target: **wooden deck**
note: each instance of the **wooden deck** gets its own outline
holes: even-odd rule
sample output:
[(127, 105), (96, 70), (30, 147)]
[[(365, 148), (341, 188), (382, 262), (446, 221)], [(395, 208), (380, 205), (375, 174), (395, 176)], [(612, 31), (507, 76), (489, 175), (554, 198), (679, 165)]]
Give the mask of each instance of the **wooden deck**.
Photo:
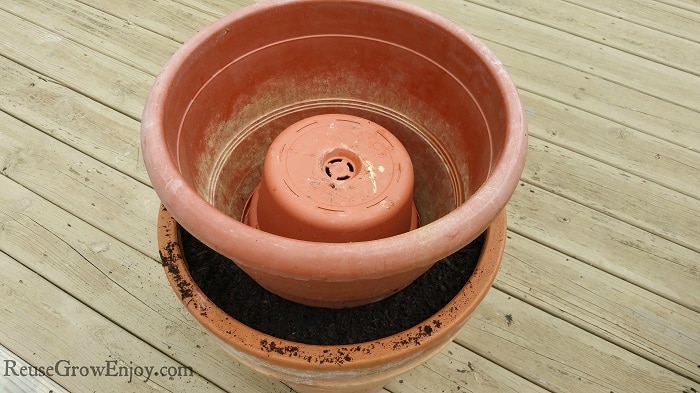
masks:
[[(527, 111), (531, 138), (527, 164), (521, 182), (508, 207), (509, 237), (502, 268), (493, 289), (455, 341), (433, 360), (386, 386), (387, 392), (579, 392), (583, 393), (700, 392), (700, 2), (696, 0), (469, 0), (415, 0), (417, 4), (448, 17), (483, 40), (505, 64), (519, 88)], [(157, 260), (156, 218), (159, 202), (144, 171), (139, 146), (139, 121), (148, 90), (167, 59), (190, 36), (219, 17), (253, 1), (215, 0), (11, 0), (0, 2), (0, 324), (0, 392), (290, 392), (284, 384), (252, 373), (232, 360), (190, 317), (172, 292)], [(94, 376), (90, 367), (153, 367), (158, 376)], [(53, 376), (26, 375), (41, 366)]]

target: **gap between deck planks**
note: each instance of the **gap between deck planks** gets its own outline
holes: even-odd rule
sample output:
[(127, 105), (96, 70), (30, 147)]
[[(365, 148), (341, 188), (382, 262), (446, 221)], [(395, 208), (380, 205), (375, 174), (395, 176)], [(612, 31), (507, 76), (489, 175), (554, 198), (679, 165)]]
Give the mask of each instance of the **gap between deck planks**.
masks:
[[(32, 359), (32, 365), (36, 367), (62, 366), (68, 363), (72, 366), (85, 367), (106, 365), (110, 362), (116, 366), (132, 366), (177, 367), (182, 366), (87, 307), (4, 253), (0, 251), (0, 264), (3, 274), (0, 278), (0, 293), (5, 301), (0, 313), (0, 325), (3, 331), (11, 334), (2, 343), (19, 356)], [(70, 391), (114, 391), (151, 392), (155, 390), (216, 392), (221, 390), (197, 375), (171, 379), (167, 376), (155, 375), (146, 383), (146, 378), (137, 380), (121, 377), (109, 377), (107, 384), (102, 378), (77, 375), (55, 376), (56, 381)]]
[(624, 20), (695, 42), (700, 44), (700, 33), (696, 30), (700, 21), (700, 15), (695, 15), (661, 2), (644, 0), (618, 0), (614, 2), (607, 0), (592, 0), (580, 1), (564, 0), (611, 16), (615, 18)]
[[(65, 293), (64, 297), (73, 297), (104, 317), (118, 328), (124, 329), (168, 356), (192, 367), (200, 375), (205, 375), (220, 386), (248, 386), (251, 390), (289, 392), (289, 388), (257, 375), (232, 360), (229, 354), (209, 338), (179, 302), (164, 278), (162, 267), (151, 257), (146, 256), (84, 222), (1, 175), (2, 188), (0, 218), (0, 250), (52, 282)], [(26, 315), (33, 315), (32, 302), (18, 304), (14, 307), (17, 317), (1, 319), (13, 320), (21, 325), (26, 322)], [(98, 321), (93, 325), (77, 320), (66, 325), (79, 325), (82, 332), (71, 332), (72, 336), (88, 335), (105, 329)], [(68, 349), (51, 347), (61, 344), (59, 333), (53, 340), (43, 340), (48, 344), (46, 349), (56, 358), (68, 353)], [(105, 347), (130, 344), (120, 344), (121, 336), (105, 337), (103, 344), (93, 343), (98, 353)], [(25, 327), (27, 334), (44, 334), (42, 324)], [(32, 355), (32, 360), (51, 361), (36, 355)], [(16, 337), (20, 332), (13, 330), (10, 338), (20, 341)], [(39, 288), (35, 288), (37, 296), (42, 296)]]
[[(142, 44), (142, 40), (129, 39), (137, 34), (133, 25), (125, 26), (122, 20), (78, 3), (62, 2), (56, 5), (34, 0), (25, 0), (26, 4), (13, 3), (14, 7), (4, 6), (17, 14), (27, 13), (35, 23), (41, 24), (56, 32), (60, 32), (93, 49), (100, 50), (106, 55), (115, 54), (113, 58), (131, 63), (150, 62), (163, 64), (171, 52), (175, 50), (175, 41), (149, 36), (155, 33), (141, 28), (140, 32), (150, 37), (148, 43)], [(560, 43), (555, 47), (549, 43), (543, 44), (542, 36), (547, 35), (548, 31), (540, 31), (543, 26), (522, 19), (506, 15), (510, 19), (501, 24), (506, 28), (514, 31), (509, 36), (511, 41), (521, 47), (535, 48), (543, 54), (559, 61), (564, 61), (571, 66), (582, 63), (582, 59), (590, 59), (582, 56), (581, 47), (588, 42), (575, 37), (573, 42)], [(700, 89), (688, 88), (690, 82), (695, 83), (693, 79), (674, 78), (675, 84), (669, 84), (668, 68), (662, 66), (662, 69), (645, 71), (644, 87), (648, 92), (651, 82), (668, 90), (667, 98), (672, 96), (683, 97), (679, 92), (684, 88), (692, 92)], [(487, 33), (498, 20), (503, 18), (504, 14), (476, 5), (466, 3), (469, 7), (470, 14), (475, 16), (464, 22), (477, 33)], [(622, 61), (610, 62), (607, 57), (600, 57), (598, 71), (607, 66), (607, 74), (614, 77), (620, 75)], [(691, 182), (680, 182), (685, 188), (674, 185), (673, 189), (690, 195), (688, 188), (696, 192), (700, 187), (700, 179), (693, 183), (693, 176), (677, 176), (683, 178), (689, 178)], [(98, 38), (94, 34), (95, 28), (87, 27), (74, 16), (79, 15), (100, 21), (98, 27), (103, 27)], [(624, 140), (628, 144), (634, 141), (635, 130), (619, 126), (615, 130), (620, 137), (617, 141)], [(150, 57), (143, 57), (142, 45), (155, 46), (159, 43), (169, 48), (164, 52), (160, 52), (156, 49)], [(28, 13), (29, 9), (38, 8), (60, 13), (60, 18), (55, 15), (51, 18), (41, 13)], [(683, 161), (690, 171), (698, 170), (692, 163), (699, 158), (693, 154)], [(109, 50), (102, 50), (104, 39), (113, 40), (121, 44)], [(583, 52), (588, 56), (598, 56), (601, 48), (593, 47)], [(662, 174), (654, 180), (661, 182), (675, 177)], [(669, 155), (657, 153), (657, 160), (669, 160)], [(635, 62), (638, 71), (638, 66), (655, 65), (651, 62)], [(606, 154), (600, 154), (597, 158), (614, 156), (609, 148)], [(211, 4), (207, 4), (210, 11), (215, 13), (217, 9)], [(643, 164), (644, 160), (636, 159), (635, 164)], [(656, 165), (662, 161), (646, 160)], [(565, 55), (561, 51), (565, 49), (570, 49)], [(655, 77), (663, 73), (664, 79)], [(627, 165), (632, 171), (636, 166)], [(224, 7), (219, 7), (220, 15)], [(647, 173), (657, 173), (648, 169)], [(625, 81), (618, 77), (618, 82)], [(576, 52), (569, 48), (577, 48)], [(526, 26), (519, 25), (527, 22)], [(635, 81), (640, 80), (638, 75)]]
[(568, 1), (550, 0), (538, 0), (529, 2), (505, 1), (487, 2), (483, 0), (469, 0), (502, 13), (512, 15), (574, 35), (579, 36), (594, 43), (611, 47), (638, 57), (689, 73), (688, 81), (692, 75), (700, 76), (700, 70), (693, 66), (700, 61), (700, 54), (697, 43), (636, 24), (628, 22)]
[(643, 357), (698, 382), (700, 378), (700, 371), (697, 366), (700, 361), (700, 353), (691, 349), (700, 347), (700, 337), (693, 333), (700, 331), (700, 319), (698, 315), (671, 301), (661, 299), (656, 295), (635, 285), (617, 278), (567, 255), (558, 252), (511, 231), (508, 235), (506, 252), (494, 287), (511, 296), (515, 297)]
[(696, 14), (700, 14), (700, 2), (696, 0), (658, 0), (659, 2), (670, 5), (677, 8), (685, 10), (690, 11)]
[(700, 200), (683, 195), (658, 184), (648, 181), (624, 171), (616, 171), (605, 164), (535, 138), (529, 140), (527, 163), (522, 176), (522, 180), (595, 210), (699, 253), (698, 235), (700, 231)]
[[(629, 32), (632, 37), (639, 28), (657, 39), (652, 44), (665, 39), (664, 48), (679, 54), (674, 62), (695, 71), (694, 61), (700, 62), (700, 55), (680, 55), (690, 52), (700, 52), (700, 44), (692, 42), (655, 31), (557, 0), (540, 0), (526, 3), (515, 2), (511, 7), (498, 6), (499, 2), (461, 2), (459, 8), (445, 2), (436, 4), (445, 7), (437, 10), (466, 28), (475, 35), (514, 49), (525, 50), (531, 54), (551, 60), (581, 72), (593, 74), (626, 87), (696, 111), (700, 109), (700, 94), (692, 88), (699, 85), (697, 75), (685, 70), (679, 70), (653, 60), (645, 60), (637, 54), (621, 50), (619, 45), (609, 46), (578, 34), (581, 23), (571, 18), (582, 18), (600, 23), (592, 27), (599, 34), (609, 35)], [(602, 18), (614, 20), (620, 27), (615, 29), (604, 29)], [(559, 26), (551, 26), (546, 23), (553, 18), (561, 20)], [(419, 4), (428, 6), (432, 2), (424, 1)], [(552, 7), (553, 1), (561, 6)], [(557, 40), (543, 38), (555, 36)], [(577, 11), (577, 15), (565, 13)], [(633, 74), (634, 78), (623, 77)], [(545, 15), (550, 12), (557, 15)]]
[[(643, 106), (648, 106), (649, 98), (641, 98), (645, 95), (633, 90), (630, 94), (633, 96), (639, 96), (639, 99), (634, 99), (630, 101), (628, 106), (624, 107), (623, 110), (626, 110), (629, 116), (623, 116), (624, 121), (621, 124), (627, 124), (628, 122), (635, 123), (634, 119), (650, 116), (647, 120), (651, 124), (653, 124), (660, 121), (659, 128), (655, 128), (656, 131), (651, 133), (667, 140), (675, 141), (673, 143), (679, 143), (685, 147), (694, 148), (697, 150), (700, 143), (696, 132), (687, 132), (684, 130), (694, 130), (694, 126), (690, 123), (697, 117), (697, 113), (691, 111), (690, 113), (684, 115), (680, 113), (669, 113), (668, 120), (664, 119), (655, 119), (654, 117), (647, 114)], [(576, 85), (586, 85), (586, 87), (581, 87), (575, 88), (572, 86), (570, 94), (574, 98), (574, 102), (567, 101), (567, 95), (555, 94), (552, 98), (568, 103), (574, 106), (591, 101), (589, 97), (604, 97), (606, 95), (596, 89), (591, 91), (584, 90), (587, 88), (590, 90), (593, 82), (585, 82), (587, 77), (589, 81), (591, 77), (595, 78), (596, 80), (601, 78), (594, 76), (586, 76), (587, 74), (579, 71), (578, 73), (572, 69), (575, 73), (571, 76), (563, 75), (558, 79), (563, 81), (577, 79), (581, 81)], [(484, 19), (484, 16), (487, 16), (488, 12), (483, 15), (478, 15), (481, 17), (466, 21), (462, 21), (462, 23), (468, 23), (467, 25), (478, 34), (483, 31), (478, 31), (478, 27), (475, 23), (479, 20)], [(611, 91), (620, 90), (614, 86), (605, 86), (611, 82), (602, 81), (601, 79), (600, 83)], [(516, 76), (520, 76), (518, 70), (515, 66), (512, 66), (512, 73)], [(637, 124), (630, 124), (630, 126), (650, 132), (638, 124)], [(603, 113), (593, 112), (605, 117), (610, 118), (611, 113)], [(531, 67), (526, 67), (525, 69), (529, 68), (534, 69), (541, 69), (542, 65), (534, 65)], [(666, 108), (669, 109), (662, 112), (666, 113), (670, 110), (679, 110), (683, 111), (683, 108), (678, 108)], [(519, 34), (510, 34), (511, 37), (517, 37), (522, 34), (522, 31), (528, 31), (521, 29)], [(550, 41), (541, 39), (546, 35), (540, 35), (540, 39), (535, 41), (551, 42)], [(529, 91), (533, 91), (531, 86), (520, 86)], [(540, 82), (546, 86), (552, 83), (546, 80), (545, 80)], [(624, 98), (627, 94), (623, 94), (622, 90), (616, 95)], [(505, 57), (507, 58), (513, 57), (518, 58), (517, 52), (513, 54)], [(673, 82), (673, 79), (667, 79), (662, 85), (668, 84), (668, 82)], [(523, 76), (527, 82), (530, 78), (524, 75)], [(477, 9), (487, 10), (482, 7), (477, 7)], [(641, 106), (632, 106), (636, 103), (640, 104)], [(483, 30), (486, 32), (491, 31), (487, 28)], [(497, 46), (501, 45), (494, 42), (493, 45)], [(641, 64), (645, 64), (649, 62), (642, 61)], [(676, 137), (670, 137), (670, 135), (676, 134)], [(523, 59), (527, 59), (527, 55), (522, 57)], [(107, 75), (113, 71), (106, 71)], [(127, 17), (130, 15), (122, 15), (122, 17)], [(634, 80), (639, 80), (639, 78), (631, 78)], [(176, 10), (168, 10), (172, 13)], [(180, 13), (188, 13), (185, 10)], [(505, 46), (503, 50), (509, 50)], [(590, 112), (592, 108), (586, 108)], [(562, 46), (561, 49), (566, 48), (566, 46)], [(580, 40), (578, 41), (587, 42), (584, 40)], [(559, 58), (564, 58), (566, 57), (559, 56)], [(666, 131), (671, 130), (670, 134)], [(690, 89), (694, 91), (699, 89)], [(494, 14), (492, 10), (490, 14)], [(585, 101), (583, 102), (575, 102), (577, 101)], [(610, 112), (605, 110), (602, 112)], [(687, 117), (687, 121), (683, 119)], [(544, 91), (547, 89), (540, 89)], [(656, 77), (651, 80), (657, 79)], [(606, 90), (603, 87), (602, 90)], [(624, 99), (620, 101), (625, 101)]]
[[(5, 38), (4, 45), (0, 46), (0, 54), (34, 71), (50, 76), (53, 81), (69, 86), (77, 92), (91, 98), (139, 121), (143, 110), (143, 104), (153, 80), (152, 76), (86, 47), (7, 12), (0, 11), (0, 32)], [(53, 59), (49, 63), (46, 59)]]
[[(142, 28), (128, 21), (116, 18), (99, 10), (74, 1), (48, 0), (15, 0), (11, 2), (3, 3), (0, 8), (20, 18), (25, 19), (54, 33), (73, 40), (92, 49), (102, 53), (130, 66), (152, 75), (157, 75), (164, 65), (163, 60), (169, 58), (182, 44), (173, 40), (166, 39), (161, 35)], [(85, 34), (75, 36), (74, 31), (81, 31)]]
[[(687, 195), (691, 195), (693, 191), (697, 191), (700, 187), (697, 183), (700, 182), (696, 176), (664, 176), (661, 174), (655, 178), (657, 180), (663, 182), (663, 178), (664, 179), (672, 178), (670, 179), (678, 178), (691, 179), (688, 181), (684, 181), (679, 183), (687, 186), (684, 191)], [(621, 140), (625, 140), (628, 144), (630, 141), (630, 134), (635, 131), (624, 128), (617, 130)], [(685, 164), (689, 172), (694, 174), (699, 168), (694, 167), (692, 159), (690, 157), (685, 160)], [(93, 36), (91, 33), (94, 29), (90, 29), (84, 32), (79, 38), (87, 38), (83, 40), (78, 39), (78, 41), (82, 42), (91, 40)], [(74, 21), (71, 13), (64, 9), (60, 15), (68, 14), (70, 17), (69, 21), (71, 25), (75, 25), (80, 26), (80, 24)], [(480, 15), (480, 18), (476, 19), (485, 21), (481, 23), (488, 25), (493, 21), (488, 18), (484, 18), (484, 15)], [(119, 28), (119, 24), (117, 22), (108, 20), (104, 23), (111, 22), (110, 25), (113, 28)], [(657, 152), (656, 159), (660, 160), (662, 157), (666, 159), (670, 158), (668, 154), (661, 155), (661, 154)], [(47, 18), (42, 18), (39, 20), (54, 21), (52, 23), (56, 24), (55, 19)], [(110, 35), (106, 35), (106, 37), (115, 37), (113, 36), (121, 37), (121, 34), (112, 34)], [(97, 15), (92, 18), (98, 18), (107, 19), (104, 15)], [(599, 154), (598, 157), (611, 156), (610, 152), (607, 154)], [(128, 30), (125, 35), (133, 35), (134, 33), (130, 31), (131, 29)], [(12, 9), (16, 12), (20, 12), (24, 9), (20, 8), (18, 9)], [(655, 170), (653, 171), (649, 171), (646, 173), (656, 173), (659, 171)], [(33, 2), (29, 2), (29, 6), (36, 6)], [(691, 155), (696, 156), (692, 158), (697, 160), (697, 156), (694, 154)], [(532, 110), (533, 115), (538, 111)], [(654, 162), (654, 160), (647, 160), (647, 162)], [(121, 29), (120, 32), (124, 33), (123, 29)], [(55, 29), (60, 30), (60, 28), (55, 27)], [(673, 169), (677, 171), (677, 166)], [(96, 11), (90, 8), (94, 13)], [(138, 50), (135, 50), (135, 53), (138, 53)], [(473, 20), (469, 22), (473, 24)], [(150, 31), (144, 31), (145, 32), (150, 33)], [(120, 56), (120, 58), (124, 58), (124, 56)], [(693, 179), (697, 179), (694, 183)], [(663, 154), (663, 149), (660, 149)], [(683, 243), (687, 245), (690, 243)], [(88, 8), (90, 7), (82, 7), (84, 8)], [(677, 173), (676, 171), (671, 173)], [(141, 175), (143, 172), (141, 170)], [(677, 190), (677, 188), (672, 188)], [(538, 136), (543, 135), (539, 134)], [(39, 2), (40, 4), (43, 2)], [(140, 157), (136, 157), (137, 159)]]
[(0, 342), (0, 367), (2, 367), (2, 378), (0, 378), (0, 393), (70, 393), (61, 386), (46, 376), (24, 377), (22, 375), (29, 374), (29, 369), (31, 365), (7, 349)]
[[(524, 377), (542, 387), (557, 392), (631, 392), (686, 392), (700, 387), (697, 383), (647, 361), (609, 342), (581, 331), (576, 327), (541, 310), (527, 307), (520, 300), (493, 289), (482, 303), (470, 321), (457, 337), (456, 342), (494, 362), (508, 364), (513, 372)], [(536, 372), (532, 373), (533, 365)]]

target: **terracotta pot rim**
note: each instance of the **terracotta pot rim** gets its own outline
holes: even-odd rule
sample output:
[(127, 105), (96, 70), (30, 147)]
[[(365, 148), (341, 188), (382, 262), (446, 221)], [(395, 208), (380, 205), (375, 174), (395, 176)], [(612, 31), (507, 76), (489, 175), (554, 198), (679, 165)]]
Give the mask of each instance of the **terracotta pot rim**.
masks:
[[(190, 274), (180, 245), (178, 223), (162, 205), (158, 220), (158, 239), (167, 279), (182, 302), (199, 323), (227, 345), (254, 358), (263, 356), (269, 361), (281, 367), (308, 369), (320, 372), (337, 371), (348, 368), (371, 368), (394, 362), (400, 363), (411, 360), (431, 343), (447, 341), (452, 339), (483, 299), (495, 280), (503, 256), (507, 228), (505, 209), (501, 211), (487, 230), (486, 237), (477, 265), (469, 280), (453, 299), (434, 315), (410, 329), (375, 341), (344, 345), (316, 345), (299, 343), (274, 337), (258, 331), (239, 322), (227, 314), (209, 299), (196, 284)], [(385, 356), (376, 355), (381, 349)], [(426, 334), (425, 326), (430, 328), (430, 332)], [(351, 360), (345, 359), (346, 354)]]
[[(228, 25), (257, 13), (269, 12), (274, 8), (293, 3), (323, 3), (330, 0), (275, 0), (260, 2), (224, 17), (197, 34), (176, 52), (157, 79), (148, 98), (142, 119), (142, 145), (147, 170), (155, 189), (168, 191), (158, 194), (162, 202), (172, 213), (184, 228), (193, 228), (203, 215), (209, 219), (211, 231), (196, 234), (200, 240), (222, 254), (229, 255), (240, 265), (268, 271), (278, 276), (301, 279), (324, 279), (332, 276), (334, 281), (353, 281), (358, 271), (376, 271), (376, 265), (380, 260), (386, 276), (428, 265), (455, 252), (488, 227), (494, 217), (492, 212), (503, 209), (518, 183), (524, 162), (527, 148), (527, 135), (524, 115), (517, 90), (500, 61), (477, 39), (446, 19), (422, 8), (395, 0), (352, 0), (353, 3), (389, 8), (397, 12), (423, 19), (437, 28), (448, 32), (477, 55), (494, 76), (504, 101), (507, 121), (506, 142), (493, 170), (482, 185), (467, 201), (436, 221), (409, 232), (383, 239), (350, 243), (331, 243), (311, 242), (278, 236), (250, 227), (220, 211), (206, 201), (184, 179), (170, 156), (162, 130), (166, 100), (174, 81), (184, 66), (200, 47), (210, 45)], [(308, 264), (292, 263), (303, 254)], [(237, 248), (233, 245), (245, 243), (255, 247)], [(217, 244), (216, 239), (227, 238), (227, 244)]]

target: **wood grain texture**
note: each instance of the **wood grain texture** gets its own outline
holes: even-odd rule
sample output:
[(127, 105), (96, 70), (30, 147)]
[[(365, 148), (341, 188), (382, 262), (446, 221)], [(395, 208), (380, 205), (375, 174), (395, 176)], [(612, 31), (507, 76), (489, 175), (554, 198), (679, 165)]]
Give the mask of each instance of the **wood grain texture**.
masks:
[(614, 48), (643, 59), (647, 59), (698, 76), (700, 72), (694, 65), (700, 63), (700, 44), (670, 35), (633, 23), (571, 3), (554, 0), (539, 0), (530, 4), (512, 0), (499, 0), (491, 2), (480, 0), (472, 0), (472, 2), (487, 6), (504, 13), (517, 16), (544, 26), (551, 27), (566, 33), (582, 37), (598, 44)]
[(69, 211), (144, 253), (152, 256), (157, 250), (155, 229), (153, 215), (160, 203), (152, 189), (116, 171), (110, 167), (1, 112), (0, 114), (0, 173), (32, 190), (53, 203)]
[[(286, 386), (255, 374), (234, 361), (226, 351), (211, 339), (182, 306), (170, 287), (157, 260), (157, 249), (153, 249), (148, 257), (60, 208), (4, 176), (0, 176), (0, 186), (4, 192), (0, 194), (0, 250), (36, 273), (51, 280), (51, 284), (64, 291), (66, 296), (86, 305), (109, 321), (114, 321), (120, 329), (131, 333), (145, 344), (152, 346), (167, 356), (192, 367), (196, 372), (228, 390), (238, 387), (247, 391), (289, 392)], [(12, 319), (19, 324), (23, 315), (30, 315), (29, 310), (18, 308)], [(58, 336), (52, 346), (71, 345)], [(40, 334), (32, 332), (39, 326), (26, 326), (27, 334)], [(18, 333), (3, 329), (9, 337), (15, 337)], [(76, 341), (86, 333), (74, 332)], [(155, 221), (157, 210), (148, 215)], [(38, 364), (36, 356), (32, 356), (34, 364)], [(89, 328), (94, 321), (85, 321)], [(71, 313), (64, 313), (67, 319)]]
[(614, 392), (618, 393), (657, 392), (682, 392), (697, 389), (700, 385), (629, 352), (605, 340), (584, 332), (568, 323), (545, 312), (525, 305), (522, 301), (496, 290), (492, 290), (455, 341), (496, 363), (511, 365), (512, 371), (552, 392)]
[(700, 337), (693, 333), (700, 331), (700, 313), (689, 312), (686, 308), (571, 257), (553, 250), (510, 231), (507, 241), (508, 247), (494, 287), (508, 294), (577, 326), (597, 336), (614, 343), (652, 362), (659, 364), (695, 381), (700, 380), (700, 350)]
[(432, 392), (496, 393), (543, 393), (547, 391), (499, 365), (494, 363), (455, 343), (451, 343), (439, 354), (421, 366), (394, 380), (385, 387), (393, 393)]
[(521, 95), (527, 114), (528, 128), (530, 135), (547, 142), (562, 147), (618, 169), (635, 175), (696, 199), (700, 198), (700, 177), (696, 176), (700, 168), (700, 154), (690, 149), (679, 148), (674, 144), (603, 118), (532, 93), (523, 91)]
[(145, 184), (150, 184), (141, 156), (139, 134), (140, 123), (95, 101), (44, 75), (30, 70), (23, 66), (0, 55), (0, 71), (4, 77), (0, 81), (0, 89), (6, 94), (0, 94), (0, 110), (93, 158)]
[[(166, 391), (175, 392), (197, 391), (206, 392), (222, 392), (215, 385), (195, 374), (171, 379), (167, 376), (151, 374), (151, 378), (134, 378), (133, 374), (118, 376), (118, 371), (109, 372), (109, 377), (92, 377), (90, 366), (99, 367), (122, 366), (155, 367), (158, 371), (163, 367), (176, 369), (182, 365), (124, 330), (5, 254), (0, 251), (0, 268), (4, 272), (0, 277), (0, 293), (4, 300), (4, 306), (0, 310), (0, 327), (8, 336), (2, 344), (22, 358), (32, 358), (32, 366), (46, 368), (54, 366), (55, 380), (70, 391), (141, 392)], [(85, 369), (87, 375), (83, 375), (81, 369)], [(70, 366), (69, 371), (65, 371), (65, 366)], [(79, 367), (78, 371), (71, 367)]]
[(575, 0), (569, 2), (601, 12), (616, 18), (624, 20), (695, 42), (700, 44), (700, 33), (697, 28), (700, 23), (700, 14), (690, 13), (676, 7), (657, 1), (633, 0), (618, 0), (613, 3), (605, 0)]
[(125, 20), (72, 0), (61, 1), (55, 0), (19, 0), (1, 4), (0, 8), (46, 29), (52, 32), (135, 68), (155, 76), (159, 73), (167, 59), (176, 51), (180, 44)]
[[(700, 391), (700, 226), (700, 78), (698, 74), (700, 4), (695, 0), (605, 2), (574, 0), (496, 1), (412, 0), (416, 4), (444, 15), (481, 39), (503, 61), (520, 90), (531, 133), (528, 159), (521, 183), (508, 206), (509, 233), (503, 265), (493, 289), (457, 340), (426, 364), (391, 382), (383, 392), (683, 392)], [(66, 0), (18, 0), (0, 4), (0, 197), (0, 266), (0, 293), (12, 301), (0, 308), (0, 343), (32, 365), (43, 365), (65, 355), (83, 362), (115, 359), (192, 366), (198, 376), (183, 388), (172, 381), (157, 381), (159, 386), (111, 385), (109, 381), (58, 380), (68, 391), (211, 391), (290, 392), (289, 387), (246, 370), (214, 343), (181, 306), (164, 279), (154, 240), (158, 199), (149, 185), (140, 154), (138, 120), (154, 77), (181, 43), (216, 19), (254, 1), (187, 0)], [(42, 380), (22, 380), (12, 390), (42, 386)]]
[[(700, 200), (676, 192), (625, 171), (615, 169), (605, 164), (535, 138), (529, 140), (527, 163), (522, 180), (581, 204), (699, 253), (700, 249), (699, 237), (700, 231)], [(669, 215), (676, 218), (668, 221)]]
[(700, 260), (698, 253), (580, 204), (526, 183), (521, 183), (510, 200), (508, 213), (509, 229), (549, 247), (632, 283), (693, 310), (700, 311)]
[[(554, 0), (562, 7), (576, 7), (570, 11), (555, 9), (545, 3), (525, 5), (521, 2), (510, 2), (513, 14), (505, 14), (496, 6), (497, 2), (462, 3), (456, 14), (452, 3), (444, 3), (444, 15), (467, 27), (470, 32), (484, 39), (554, 61), (569, 68), (599, 76), (617, 84), (696, 110), (700, 109), (700, 94), (692, 87), (698, 84), (696, 75), (687, 70), (680, 70), (652, 60), (640, 58), (638, 54), (628, 52), (612, 46), (606, 45), (606, 41), (598, 42), (587, 37), (569, 32), (563, 33), (554, 26), (545, 24), (531, 18), (529, 14), (550, 11), (579, 17), (583, 14), (591, 14), (588, 18), (605, 17), (624, 24), (624, 22), (593, 11)], [(674, 53), (700, 52), (700, 44), (672, 37), (678, 41), (673, 48)], [(684, 63), (685, 67), (698, 73), (693, 64), (697, 59), (678, 59)], [(667, 38), (667, 34), (655, 31), (650, 31), (660, 39)], [(566, 27), (574, 26), (580, 22), (566, 20)], [(640, 27), (629, 22), (629, 26)], [(581, 11), (576, 14), (570, 14), (575, 11)], [(599, 29), (599, 23), (594, 28)], [(554, 35), (557, 39), (551, 40)]]
[(0, 366), (2, 366), (2, 378), (0, 378), (0, 392), (5, 393), (69, 393), (64, 388), (46, 376), (27, 377), (22, 375), (28, 375), (31, 365), (0, 344)]
[(0, 46), (0, 55), (19, 63), (32, 70), (46, 75), (56, 82), (67, 86), (76, 91), (135, 119), (140, 119), (146, 96), (154, 78), (152, 76), (77, 43), (47, 29), (34, 24), (5, 11), (0, 11), (0, 39), (4, 44)]

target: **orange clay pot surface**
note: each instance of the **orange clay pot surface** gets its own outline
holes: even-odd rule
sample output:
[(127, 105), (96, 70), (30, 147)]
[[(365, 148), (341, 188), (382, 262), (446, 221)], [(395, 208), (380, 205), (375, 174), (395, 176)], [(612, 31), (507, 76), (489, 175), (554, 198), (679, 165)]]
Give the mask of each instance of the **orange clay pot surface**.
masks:
[[(500, 62), (482, 43), (448, 20), (412, 5), (390, 0), (285, 0), (261, 2), (229, 15), (202, 30), (178, 50), (157, 79), (148, 98), (142, 121), (142, 150), (149, 177), (163, 204), (184, 228), (208, 246), (232, 260), (266, 289), (295, 301), (314, 306), (347, 307), (377, 301), (405, 287), (435, 263), (469, 243), (488, 227), (512, 195), (524, 166), (528, 132), (517, 91)], [(316, 134), (306, 134), (305, 122), (320, 115), (333, 115), (311, 126)], [(272, 142), (280, 137), (295, 146), (289, 151)], [(285, 137), (284, 131), (296, 127), (301, 132)]]
[(488, 229), (480, 258), (469, 280), (455, 297), (438, 312), (423, 322), (403, 332), (374, 341), (349, 345), (312, 345), (288, 341), (264, 334), (237, 321), (211, 302), (196, 284), (189, 273), (179, 238), (179, 226), (166, 209), (161, 209), (158, 224), (158, 241), (167, 277), (176, 293), (189, 312), (239, 361), (257, 371), (283, 381), (301, 393), (370, 393), (378, 391), (392, 379), (423, 363), (436, 354), (455, 337), (489, 290), (495, 278), (503, 255), (506, 233), (506, 214), (504, 209)]
[(330, 114), (311, 117), (295, 123), (280, 134), (273, 142), (264, 161), (261, 185), (253, 194), (244, 214), (244, 222), (256, 228), (282, 236), (318, 242), (354, 242), (378, 239), (400, 234), (416, 228), (418, 223), (417, 211), (413, 202), (413, 169), (408, 153), (393, 135), (377, 124), (355, 116)]

